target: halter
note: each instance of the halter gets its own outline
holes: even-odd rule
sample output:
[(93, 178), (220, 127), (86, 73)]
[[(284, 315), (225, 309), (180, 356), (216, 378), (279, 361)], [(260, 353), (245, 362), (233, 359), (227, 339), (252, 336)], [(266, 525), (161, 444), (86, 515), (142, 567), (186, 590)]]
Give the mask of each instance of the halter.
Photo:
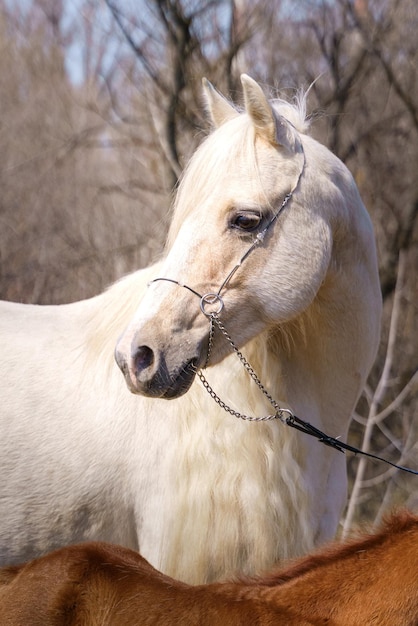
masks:
[(274, 409), (274, 413), (259, 417), (245, 415), (228, 406), (215, 392), (203, 374), (201, 370), (195, 370), (204, 387), (211, 397), (221, 408), (234, 417), (251, 422), (263, 422), (278, 419), (284, 424), (316, 438), (320, 442), (343, 453), (347, 451), (383, 462), (402, 471), (418, 475), (418, 471), (394, 463), (386, 459), (360, 449), (328, 435), (308, 422), (298, 417), (288, 408), (280, 407), (261, 382), (254, 370), (241, 352), (237, 347), (219, 317), (224, 307), (224, 303), (221, 294), (237, 271), (254, 250), (263, 243), (267, 233), (282, 213), (292, 198), (294, 193), (298, 189), (305, 167), (305, 157), (302, 145), (303, 163), (295, 184), (292, 188), (284, 197), (280, 206), (264, 228), (255, 237), (251, 245), (226, 277), (216, 292), (209, 292), (202, 295), (193, 288), (174, 279), (162, 277), (158, 277), (152, 280), (148, 284), (160, 281), (166, 281), (187, 289), (199, 298), (201, 312), (208, 318), (210, 327), (207, 353), (203, 369), (208, 366), (212, 347), (215, 325), (228, 342), (232, 350), (237, 356), (249, 375), (263, 394), (267, 398)]
[[(187, 289), (200, 298), (200, 308), (203, 314), (209, 318), (213, 318), (219, 315), (224, 307), (224, 305), (221, 293), (226, 287), (236, 272), (255, 248), (262, 244), (267, 233), (284, 209), (292, 197), (294, 192), (298, 186), (301, 177), (304, 170), (304, 163), (296, 183), (290, 192), (286, 194), (279, 208), (262, 231), (256, 235), (251, 245), (230, 272), (222, 283), (217, 292), (209, 292), (202, 295), (193, 288), (174, 279), (162, 277), (155, 278), (148, 283), (148, 286), (153, 283), (159, 281), (164, 281), (171, 282), (179, 286)], [(214, 311), (213, 306), (217, 306)], [(208, 310), (211, 306), (212, 310)]]

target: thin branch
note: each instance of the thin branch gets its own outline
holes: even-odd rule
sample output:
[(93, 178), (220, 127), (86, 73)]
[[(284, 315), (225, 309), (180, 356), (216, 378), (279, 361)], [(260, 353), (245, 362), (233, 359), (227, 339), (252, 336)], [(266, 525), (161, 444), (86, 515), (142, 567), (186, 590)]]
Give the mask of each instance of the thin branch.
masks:
[(130, 34), (127, 30), (124, 25), (118, 9), (113, 4), (110, 0), (104, 0), (109, 9), (126, 41), (134, 53), (137, 58), (139, 58), (146, 72), (156, 86), (165, 94), (169, 93), (170, 91), (166, 84), (161, 80), (161, 76), (155, 72), (150, 63), (141, 46), (137, 45)]
[[(418, 108), (413, 96), (413, 91), (405, 89), (398, 80), (398, 75), (386, 58), (380, 46), (381, 41), (385, 34), (383, 33), (379, 41), (376, 34), (372, 37), (370, 35), (371, 29), (368, 20), (365, 21), (359, 17), (353, 4), (349, 2), (346, 6), (355, 22), (356, 26), (361, 34), (367, 46), (379, 61), (385, 73), (389, 83), (404, 104), (411, 117), (415, 127), (418, 131)], [(394, 14), (396, 9), (393, 9)]]
[(374, 419), (374, 423), (377, 424), (385, 419), (401, 405), (411, 391), (415, 384), (418, 380), (418, 369), (412, 376), (408, 382), (403, 388), (392, 402), (384, 409), (381, 412), (377, 413)]

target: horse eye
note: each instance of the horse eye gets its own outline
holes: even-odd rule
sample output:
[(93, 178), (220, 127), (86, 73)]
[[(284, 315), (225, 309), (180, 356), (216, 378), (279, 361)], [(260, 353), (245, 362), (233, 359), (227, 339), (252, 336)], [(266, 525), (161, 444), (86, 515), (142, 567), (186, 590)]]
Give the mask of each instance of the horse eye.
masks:
[(233, 219), (232, 224), (233, 227), (243, 231), (250, 232), (254, 231), (260, 224), (262, 219), (261, 215), (252, 213), (244, 213), (238, 215)]

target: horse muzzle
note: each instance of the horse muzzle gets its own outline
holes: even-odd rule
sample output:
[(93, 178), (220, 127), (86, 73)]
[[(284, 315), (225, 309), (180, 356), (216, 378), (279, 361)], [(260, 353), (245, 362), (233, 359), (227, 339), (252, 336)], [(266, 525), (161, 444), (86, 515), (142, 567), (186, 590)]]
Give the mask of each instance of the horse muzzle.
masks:
[(115, 359), (125, 378), (126, 384), (131, 392), (149, 397), (170, 399), (180, 397), (190, 389), (195, 377), (200, 359), (196, 356), (174, 367), (169, 368), (164, 354), (157, 354), (148, 346), (144, 345), (136, 348), (128, 362), (122, 351), (117, 347), (115, 351)]

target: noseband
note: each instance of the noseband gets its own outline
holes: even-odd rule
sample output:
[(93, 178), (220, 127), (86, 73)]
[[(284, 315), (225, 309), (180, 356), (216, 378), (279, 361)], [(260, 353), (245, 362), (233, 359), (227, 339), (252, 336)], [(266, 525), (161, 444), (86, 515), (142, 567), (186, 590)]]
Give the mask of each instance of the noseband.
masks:
[(229, 344), (232, 350), (237, 356), (249, 375), (263, 394), (267, 398), (274, 409), (274, 413), (259, 417), (245, 415), (228, 406), (216, 393), (206, 379), (201, 370), (195, 371), (208, 393), (219, 406), (228, 413), (237, 418), (252, 422), (262, 422), (277, 419), (284, 424), (316, 438), (320, 442), (343, 453), (347, 451), (383, 462), (403, 471), (413, 474), (418, 476), (418, 471), (394, 463), (384, 458), (362, 450), (326, 434), (308, 422), (296, 416), (290, 409), (281, 407), (279, 405), (263, 385), (252, 367), (233, 341), (220, 318), (224, 305), (222, 294), (237, 271), (254, 250), (263, 243), (267, 233), (287, 206), (299, 186), (305, 167), (305, 156), (301, 145), (303, 160), (302, 166), (294, 186), (284, 197), (280, 206), (265, 227), (255, 237), (251, 245), (222, 282), (217, 292), (209, 292), (202, 295), (193, 288), (174, 279), (159, 277), (151, 280), (149, 284), (159, 281), (167, 281), (189, 290), (200, 299), (200, 310), (208, 318), (210, 326), (207, 355), (203, 369), (207, 367), (209, 362), (213, 341), (215, 326), (218, 328)]

